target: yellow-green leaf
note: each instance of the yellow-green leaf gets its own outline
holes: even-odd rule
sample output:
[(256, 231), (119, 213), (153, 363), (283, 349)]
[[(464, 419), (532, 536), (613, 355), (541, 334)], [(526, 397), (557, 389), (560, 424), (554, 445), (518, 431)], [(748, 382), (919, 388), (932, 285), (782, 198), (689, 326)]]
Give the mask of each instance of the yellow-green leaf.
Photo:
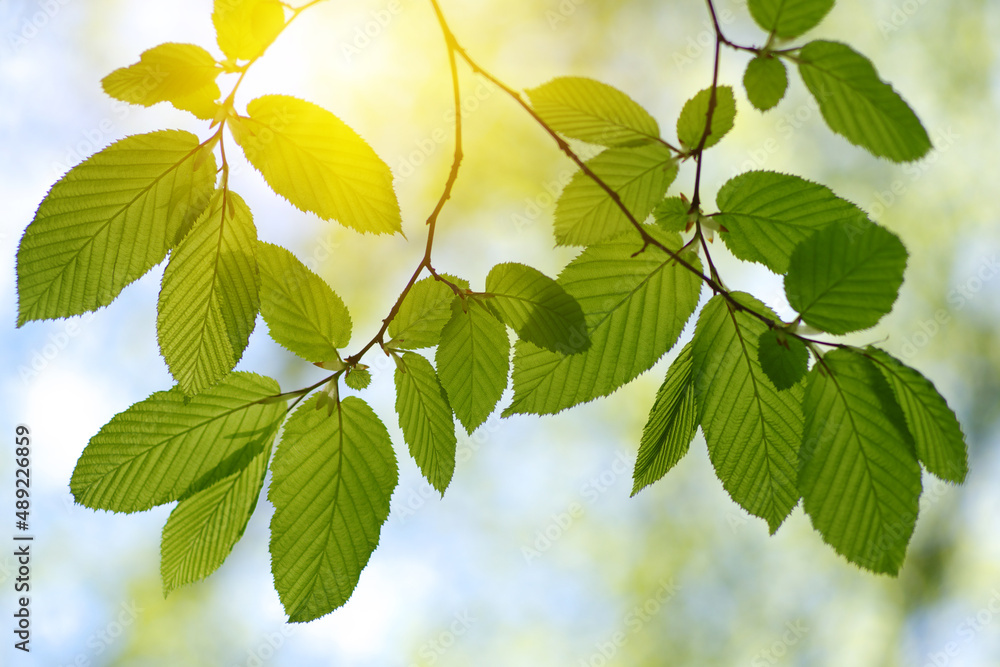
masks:
[(220, 90), (216, 82), (216, 76), (222, 71), (211, 54), (201, 47), (192, 44), (166, 43), (147, 50), (141, 54), (139, 62), (127, 67), (117, 69), (102, 80), (102, 85), (106, 93), (115, 98), (129, 103), (147, 106), (166, 101), (203, 119), (210, 119), (215, 117)]
[(401, 232), (401, 215), (389, 168), (360, 136), (333, 114), (317, 105), (284, 95), (267, 95), (251, 101), (247, 107), (248, 115), (229, 119), (230, 129), (250, 162), (263, 176), (273, 190), (297, 207), (363, 232), (392, 233)]
[(235, 60), (256, 58), (270, 45), (282, 30), (285, 24), (284, 10), (281, 3), (276, 0), (215, 0), (212, 18), (216, 30), (219, 47), (229, 58)]
[(255, 228), (250, 210), (240, 196), (229, 190), (218, 190), (208, 208), (174, 252), (164, 274), (158, 305), (157, 331), (161, 352), (172, 374), (186, 394), (195, 394), (220, 380), (233, 369), (245, 349), (259, 309), (259, 277), (255, 256), (257, 241)]

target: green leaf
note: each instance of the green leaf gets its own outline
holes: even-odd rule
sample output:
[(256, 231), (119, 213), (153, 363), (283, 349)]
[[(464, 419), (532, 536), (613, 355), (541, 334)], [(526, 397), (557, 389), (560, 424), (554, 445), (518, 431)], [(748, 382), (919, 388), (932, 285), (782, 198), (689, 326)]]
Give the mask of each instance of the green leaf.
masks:
[(219, 189), (192, 230), (174, 251), (164, 274), (158, 302), (157, 333), (161, 352), (173, 376), (186, 394), (195, 394), (217, 382), (233, 369), (245, 350), (259, 310), (259, 278), (255, 256), (257, 242), (256, 231), (249, 208), (237, 193)]
[[(587, 337), (580, 336), (573, 354), (556, 353), (522, 341), (516, 345), (513, 376), (514, 400), (503, 414), (550, 414), (611, 393), (647, 370), (672, 347), (697, 304), (702, 281), (653, 245), (645, 248), (636, 235), (628, 234), (587, 249), (565, 267), (558, 281), (583, 309), (587, 327)], [(662, 232), (653, 226), (646, 230), (667, 247), (677, 252), (681, 245), (679, 236)], [(700, 262), (692, 252), (683, 256), (689, 264), (700, 270)]]
[(317, 398), (308, 399), (289, 419), (272, 465), (273, 474), (268, 497), (276, 509), (271, 522), (270, 549), (275, 586), (290, 622), (306, 622), (321, 617), (346, 603), (356, 587), (362, 571), (379, 542), (380, 530), (389, 513), (391, 495), (398, 482), (397, 463), (386, 428), (366, 402), (356, 397), (342, 399), (333, 415), (317, 408)]
[(748, 0), (748, 7), (755, 22), (763, 29), (783, 39), (794, 38), (812, 29), (820, 23), (834, 5), (834, 0)]
[(690, 202), (680, 197), (667, 197), (657, 204), (653, 211), (654, 220), (664, 231), (680, 233), (688, 230), (691, 220), (689, 212)]
[[(677, 123), (678, 138), (684, 147), (692, 151), (698, 148), (705, 132), (712, 89), (709, 88), (701, 91), (685, 103)], [(731, 86), (717, 86), (716, 91), (716, 102), (712, 117), (711, 126), (703, 147), (706, 149), (718, 143), (733, 127), (736, 113), (735, 98)]]
[(908, 429), (914, 440), (917, 457), (930, 472), (942, 479), (957, 483), (964, 481), (968, 471), (968, 454), (962, 429), (954, 413), (932, 383), (920, 373), (883, 351), (869, 346), (866, 351), (874, 361), (878, 369), (889, 384), (902, 410)]
[(452, 410), (446, 393), (431, 363), (419, 354), (407, 352), (400, 359), (395, 372), (396, 401), (395, 409), (399, 417), (399, 424), (410, 452), (427, 481), (443, 495), (450, 483), (455, 467), (457, 441)]
[(744, 74), (743, 83), (749, 100), (754, 107), (762, 111), (766, 111), (776, 106), (785, 95), (788, 83), (787, 69), (781, 60), (769, 55), (759, 55), (749, 62)]
[[(677, 164), (669, 150), (659, 143), (635, 148), (609, 148), (586, 162), (587, 166), (618, 195), (622, 202), (637, 221), (642, 222), (650, 213), (677, 175)], [(582, 170), (575, 173), (557, 201), (554, 215), (556, 240), (559, 245), (590, 245), (616, 236), (632, 228), (631, 222), (605, 190)]]
[(165, 596), (181, 586), (206, 578), (221, 566), (243, 534), (256, 505), (262, 488), (270, 457), (272, 440), (269, 439), (263, 451), (255, 456), (246, 467), (181, 501), (172, 512), (163, 530), (161, 546), (161, 576)]
[(202, 119), (212, 119), (216, 114), (220, 92), (216, 79), (221, 69), (209, 52), (199, 46), (189, 44), (165, 43), (144, 51), (139, 62), (127, 67), (117, 69), (102, 80), (102, 87), (108, 95), (122, 101), (147, 107), (163, 101), (168, 101), (179, 109), (188, 111)]
[(186, 132), (167, 130), (122, 139), (76, 166), (54, 185), (42, 203), (20, 242), (17, 257), (19, 327), (27, 321), (71, 316), (110, 304), (123, 288), (160, 263), (209, 202), (216, 174), (216, 164), (210, 148), (199, 146), (197, 136)]
[(485, 306), (472, 297), (453, 305), (453, 314), (443, 330), (436, 354), (436, 364), (441, 383), (446, 391), (455, 414), (470, 434), (492, 413), (508, 382), (510, 344), (505, 326), (490, 313)]
[(905, 551), (915, 524), (921, 487), (920, 469), (891, 391), (870, 360), (848, 350), (833, 350), (810, 370), (803, 407), (806, 418), (799, 481), (805, 511), (826, 542), (850, 561), (873, 572), (895, 574), (904, 560)]
[(690, 342), (681, 351), (669, 369), (658, 392), (643, 432), (633, 476), (634, 483), (631, 495), (635, 496), (642, 489), (660, 479), (685, 456), (698, 428), (692, 372), (692, 352)]
[(830, 128), (856, 145), (865, 148), (875, 155), (897, 162), (909, 162), (923, 157), (932, 147), (927, 132), (914, 112), (892, 87), (880, 79), (876, 70), (868, 59), (844, 44), (825, 41), (814, 41), (804, 46), (799, 53), (798, 64), (800, 75), (819, 105), (822, 115)]
[(857, 206), (836, 196), (829, 188), (795, 176), (765, 171), (752, 171), (738, 175), (723, 185), (716, 198), (719, 209), (718, 222), (728, 230), (719, 234), (734, 255), (741, 259), (760, 263), (779, 274), (787, 272), (790, 257), (796, 246), (816, 231), (834, 223), (849, 225), (863, 225), (869, 222), (866, 214)]
[(486, 303), (499, 314), (501, 320), (515, 331), (520, 339), (554, 351), (564, 350), (578, 343), (576, 339), (585, 334), (586, 327), (583, 313), (578, 303), (555, 281), (532, 267), (515, 263), (506, 263), (493, 266), (486, 279), (486, 290), (491, 296)]
[(156, 393), (115, 416), (90, 441), (78, 461), (71, 480), (71, 490), (77, 502), (90, 508), (124, 512), (144, 511), (158, 505), (185, 498), (246, 467), (251, 459), (265, 449), (273, 438), (285, 410), (284, 404), (260, 402), (281, 392), (275, 380), (248, 373), (234, 372), (217, 385), (196, 396), (188, 397), (177, 387)]
[(285, 24), (284, 11), (280, 2), (276, 0), (215, 0), (212, 18), (216, 30), (219, 47), (232, 60), (248, 60), (256, 58), (270, 45), (282, 30)]
[(647, 111), (624, 93), (613, 87), (595, 80), (581, 77), (558, 77), (527, 92), (534, 110), (549, 127), (567, 136), (591, 143), (614, 147), (656, 142), (660, 135), (657, 122)]
[(340, 298), (323, 279), (308, 268), (290, 251), (282, 247), (262, 242), (257, 245), (257, 258), (261, 279), (260, 297), (261, 313), (268, 325), (271, 336), (275, 341), (302, 358), (313, 363), (339, 359), (338, 348), (347, 347), (351, 337), (352, 323), (348, 310)]
[[(432, 277), (428, 277), (416, 282), (403, 300), (395, 318), (391, 321), (387, 330), (392, 339), (386, 346), (398, 349), (416, 349), (433, 346), (439, 343), (442, 331), (453, 315), (452, 305), (458, 298), (450, 286)], [(469, 289), (467, 281), (442, 273), (444, 278), (463, 289)]]
[(892, 309), (902, 282), (907, 260), (906, 248), (895, 234), (873, 223), (856, 224), (834, 224), (823, 228), (798, 245), (791, 256), (785, 281), (785, 291), (791, 305), (807, 324), (832, 334), (843, 334), (872, 327)]
[(350, 388), (356, 390), (362, 390), (368, 387), (371, 381), (371, 372), (364, 368), (355, 367), (349, 369), (344, 377), (345, 384)]
[(297, 207), (363, 232), (382, 233), (401, 232), (401, 216), (389, 168), (360, 136), (333, 114), (317, 105), (284, 95), (266, 95), (249, 102), (247, 116), (230, 117), (227, 121), (234, 137), (250, 162), (263, 176), (272, 189)]
[(777, 389), (782, 390), (788, 389), (800, 382), (807, 372), (808, 360), (808, 351), (801, 339), (788, 335), (783, 332), (775, 330), (767, 330), (760, 335), (758, 345), (758, 361), (761, 368)]
[[(735, 307), (721, 295), (716, 295), (701, 311), (692, 346), (695, 399), (712, 463), (724, 487), (734, 500), (750, 513), (767, 520), (772, 535), (798, 502), (800, 494), (796, 484), (798, 453), (803, 431), (802, 386), (796, 386), (781, 392), (769, 381), (758, 360), (759, 337), (769, 330), (764, 322)], [(732, 293), (740, 304), (774, 320), (777, 315), (747, 293)]]

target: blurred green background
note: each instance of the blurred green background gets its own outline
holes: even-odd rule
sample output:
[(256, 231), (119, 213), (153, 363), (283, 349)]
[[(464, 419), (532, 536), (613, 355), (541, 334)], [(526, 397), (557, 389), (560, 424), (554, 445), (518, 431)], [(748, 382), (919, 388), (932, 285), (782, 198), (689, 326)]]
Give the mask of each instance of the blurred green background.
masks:
[[(15, 328), (14, 258), (20, 235), (50, 185), (75, 163), (124, 136), (171, 126), (206, 133), (203, 123), (170, 108), (127, 108), (102, 94), (99, 79), (161, 41), (194, 42), (215, 51), (208, 0), (0, 0), (0, 239), (4, 425), (32, 427), (35, 543), (32, 654), (16, 652), (5, 628), (0, 665), (158, 666), (443, 665), (798, 665), (987, 666), (1000, 664), (1000, 463), (997, 399), (1000, 394), (997, 168), (1000, 4), (981, 0), (841, 0), (821, 26), (807, 36), (844, 40), (869, 57), (920, 114), (937, 149), (920, 164), (901, 166), (874, 159), (828, 131), (795, 74), (787, 98), (767, 115), (753, 111), (739, 85), (747, 55), (724, 50), (721, 82), (737, 87), (736, 130), (706, 156), (705, 202), (732, 175), (751, 168), (787, 171), (827, 184), (902, 236), (911, 254), (905, 284), (893, 315), (856, 341), (879, 343), (932, 378), (960, 416), (970, 444), (971, 473), (961, 488), (925, 478), (921, 514), (900, 578), (875, 577), (836, 557), (797, 508), (775, 536), (728, 499), (711, 469), (701, 436), (668, 477), (630, 500), (631, 470), (644, 420), (672, 355), (614, 396), (549, 418), (492, 419), (471, 437), (461, 436), (456, 477), (443, 500), (435, 495), (407, 456), (393, 411), (391, 364), (372, 352), (374, 383), (364, 394), (390, 428), (401, 462), (401, 479), (379, 547), (347, 606), (309, 625), (288, 626), (271, 583), (267, 546), (270, 505), (263, 501), (228, 562), (208, 580), (163, 598), (159, 583), (159, 534), (170, 507), (124, 517), (74, 506), (67, 486), (76, 459), (89, 439), (111, 416), (171, 382), (155, 344), (155, 302), (162, 266), (126, 290), (114, 305), (90, 316)], [(326, 106), (358, 130), (393, 168), (408, 240), (364, 237), (299, 212), (270, 193), (254, 170), (239, 164), (232, 183), (253, 208), (261, 238), (286, 244), (327, 278), (353, 311), (357, 343), (373, 334), (423, 251), (423, 225), (450, 166), (452, 123), (445, 51), (429, 4), (418, 0), (325, 2), (292, 25), (248, 76), (238, 103), (269, 92), (297, 95)], [(457, 34), (474, 57), (515, 88), (529, 88), (558, 75), (590, 76), (623, 89), (655, 115), (669, 140), (682, 103), (711, 82), (712, 33), (704, 2), (681, 0), (441, 0)], [(569, 178), (570, 163), (511, 100), (464, 70), (466, 162), (440, 225), (434, 265), (479, 285), (496, 261), (523, 261), (554, 274), (574, 253), (552, 247), (553, 196)], [(274, 375), (288, 390), (320, 377), (272, 343), (261, 321), (240, 367)], [(779, 277), (729, 260), (715, 243), (723, 276), (788, 315)], [(717, 0), (727, 36), (743, 44), (763, 41), (739, 0)], [(0, 617), (11, 619), (13, 558), (0, 547)], [(12, 453), (0, 456), (0, 508), (12, 507)], [(686, 166), (671, 192), (691, 191), (693, 167)]]

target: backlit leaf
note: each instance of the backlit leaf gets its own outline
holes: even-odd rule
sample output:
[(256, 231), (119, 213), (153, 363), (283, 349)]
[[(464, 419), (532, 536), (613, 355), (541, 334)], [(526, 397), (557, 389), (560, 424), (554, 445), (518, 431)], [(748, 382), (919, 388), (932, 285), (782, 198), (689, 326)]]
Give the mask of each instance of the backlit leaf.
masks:
[(305, 622), (319, 618), (345, 604), (357, 586), (361, 573), (378, 544), (382, 525), (388, 517), (391, 495), (398, 482), (397, 463), (386, 428), (366, 402), (356, 397), (342, 399), (332, 415), (317, 409), (317, 398), (308, 399), (289, 419), (272, 465), (273, 474), (268, 497), (276, 509), (271, 522), (270, 554), (275, 586), (290, 622)]
[[(581, 305), (588, 330), (567, 353), (552, 352), (523, 341), (516, 345), (513, 377), (514, 399), (503, 414), (549, 414), (609, 394), (650, 368), (672, 347), (697, 304), (702, 281), (655, 246), (645, 248), (637, 235), (628, 234), (586, 249), (565, 267), (557, 281)], [(681, 244), (680, 237), (647, 225), (647, 231), (667, 247), (677, 251)], [(683, 256), (689, 264), (700, 270), (700, 264), (695, 254), (687, 253)]]
[(659, 480), (688, 452), (690, 444), (697, 431), (698, 421), (694, 392), (691, 344), (687, 344), (681, 351), (669, 369), (658, 392), (644, 428), (633, 476), (632, 497), (647, 486)]
[(267, 447), (273, 438), (285, 411), (284, 404), (260, 402), (265, 398), (279, 394), (280, 390), (275, 380), (248, 373), (234, 372), (217, 385), (191, 398), (178, 387), (156, 393), (115, 416), (90, 441), (78, 461), (71, 480), (71, 490), (77, 502), (90, 508), (124, 512), (144, 511), (152, 507), (191, 496), (249, 465), (250, 461)]
[(865, 148), (875, 155), (897, 162), (909, 162), (923, 157), (931, 148), (931, 142), (921, 122), (909, 106), (889, 84), (881, 80), (873, 65), (868, 59), (845, 44), (826, 41), (814, 41), (804, 46), (798, 56), (799, 72), (806, 85), (819, 104), (822, 115), (830, 128), (856, 145)]
[(493, 266), (486, 279), (486, 290), (491, 296), (486, 303), (500, 315), (501, 319), (516, 332), (519, 338), (539, 346), (558, 351), (574, 345), (574, 340), (585, 334), (584, 315), (578, 303), (555, 281), (532, 267), (515, 263), (505, 263)]
[(833, 223), (842, 223), (848, 225), (867, 225), (868, 218), (864, 211), (848, 201), (839, 198), (826, 187), (795, 176), (765, 171), (752, 171), (738, 175), (723, 185), (716, 198), (720, 213), (717, 217), (718, 222), (727, 229), (719, 234), (732, 253), (740, 259), (761, 263), (779, 275), (787, 272), (789, 259), (796, 246), (814, 232)]
[[(400, 349), (416, 349), (437, 345), (440, 340), (441, 332), (453, 314), (452, 305), (458, 297), (450, 286), (432, 277), (428, 277), (417, 281), (405, 297), (395, 318), (391, 321), (387, 330), (392, 339), (388, 346)], [(467, 281), (444, 274), (444, 278), (463, 289), (469, 289)]]
[(636, 145), (659, 140), (659, 128), (655, 119), (644, 109), (627, 95), (611, 86), (588, 78), (567, 76), (556, 78), (527, 92), (534, 110), (551, 128), (567, 136), (591, 143), (610, 146)]
[(887, 229), (870, 222), (859, 224), (832, 224), (814, 233), (796, 247), (791, 256), (785, 282), (785, 291), (791, 305), (807, 324), (830, 333), (842, 334), (874, 327), (892, 308), (902, 282), (907, 260), (907, 252), (898, 237)]
[(942, 479), (957, 483), (964, 481), (968, 471), (968, 454), (962, 429), (954, 413), (932, 383), (918, 371), (907, 366), (884, 351), (869, 346), (866, 351), (873, 359), (877, 368), (889, 384), (902, 410), (908, 429), (914, 440), (917, 457), (930, 472)]
[(347, 346), (351, 338), (352, 322), (346, 306), (323, 279), (308, 268), (292, 253), (285, 248), (267, 243), (260, 243), (256, 251), (261, 279), (260, 299), (261, 311), (274, 340), (302, 358), (314, 362), (330, 361), (339, 358), (338, 349)]
[(808, 364), (808, 351), (801, 339), (788, 335), (784, 332), (771, 329), (760, 334), (758, 345), (758, 361), (764, 373), (777, 389), (784, 390), (796, 385), (806, 375)]
[[(677, 175), (677, 165), (669, 149), (658, 143), (636, 148), (608, 148), (585, 164), (616, 193), (637, 221), (642, 222), (650, 213)], [(558, 199), (554, 215), (556, 240), (559, 245), (590, 245), (616, 236), (632, 228), (631, 222), (605, 190), (582, 170), (575, 173)]]
[(270, 457), (272, 440), (269, 439), (263, 451), (256, 455), (246, 467), (181, 501), (172, 512), (163, 530), (161, 546), (161, 576), (165, 595), (179, 587), (205, 578), (220, 567), (241, 537), (256, 506), (262, 488)]
[[(769, 330), (767, 324), (734, 306), (720, 294), (706, 304), (699, 318), (692, 346), (695, 399), (712, 463), (724, 487), (734, 500), (750, 513), (767, 520), (771, 533), (775, 532), (797, 503), (800, 496), (796, 481), (799, 448), (803, 434), (802, 387), (796, 386), (780, 392), (763, 371), (758, 360), (759, 337)], [(772, 319), (778, 319), (771, 310), (748, 294), (733, 293), (740, 304)]]
[(202, 119), (210, 119), (215, 116), (220, 90), (215, 79), (222, 71), (211, 54), (201, 47), (190, 44), (166, 43), (147, 50), (141, 54), (139, 62), (127, 67), (117, 69), (102, 80), (102, 85), (106, 93), (115, 98), (129, 103), (148, 106), (165, 101)]
[(749, 100), (754, 107), (762, 111), (768, 110), (777, 105), (784, 96), (787, 89), (788, 80), (786, 67), (780, 59), (770, 56), (757, 56), (749, 62), (744, 74), (743, 82)]
[(493, 411), (508, 383), (510, 343), (505, 326), (492, 315), (485, 306), (472, 298), (452, 305), (453, 313), (442, 332), (436, 355), (436, 364), (441, 383), (446, 391), (455, 414), (469, 433), (473, 431), (486, 420)]
[(778, 37), (787, 39), (797, 37), (818, 25), (834, 5), (834, 0), (748, 0), (747, 4), (753, 18), (760, 27)]
[(363, 232), (392, 233), (401, 232), (401, 216), (389, 168), (360, 136), (333, 114), (317, 105), (284, 95), (267, 95), (251, 101), (247, 107), (248, 115), (228, 119), (229, 126), (247, 158), (262, 175), (274, 191), (301, 209)]
[(186, 393), (195, 394), (218, 381), (233, 369), (245, 350), (259, 310), (259, 277), (255, 255), (257, 239), (251, 212), (239, 195), (229, 190), (218, 190), (209, 205), (192, 230), (174, 251), (163, 277), (158, 303), (157, 334), (161, 352), (173, 376)]
[[(707, 118), (711, 96), (711, 88), (701, 91), (685, 103), (677, 123), (678, 138), (684, 147), (693, 151), (698, 147), (706, 130)], [(712, 116), (711, 126), (703, 147), (707, 149), (720, 141), (733, 127), (736, 113), (735, 98), (731, 86), (718, 86), (716, 90), (716, 103)]]
[(210, 148), (200, 146), (196, 136), (186, 132), (167, 130), (125, 138), (96, 154), (71, 170), (55, 184), (41, 204), (19, 245), (17, 259), (19, 326), (29, 321), (80, 314), (110, 304), (123, 288), (146, 273), (166, 256), (208, 204), (215, 180), (216, 164)]
[(399, 417), (399, 423), (410, 452), (427, 481), (443, 495), (451, 480), (454, 472), (457, 442), (453, 413), (446, 393), (431, 363), (419, 354), (408, 352), (403, 354), (395, 372), (396, 401), (395, 409)]
[(232, 60), (249, 60), (258, 57), (274, 40), (283, 29), (285, 22), (284, 11), (280, 2), (276, 0), (215, 0), (212, 18), (216, 30), (219, 47)]
[(873, 572), (895, 574), (902, 563), (916, 521), (921, 484), (920, 471), (909, 436), (890, 389), (871, 361), (850, 350), (833, 350), (810, 370), (803, 407), (806, 418), (799, 481), (805, 511), (826, 542), (850, 561)]

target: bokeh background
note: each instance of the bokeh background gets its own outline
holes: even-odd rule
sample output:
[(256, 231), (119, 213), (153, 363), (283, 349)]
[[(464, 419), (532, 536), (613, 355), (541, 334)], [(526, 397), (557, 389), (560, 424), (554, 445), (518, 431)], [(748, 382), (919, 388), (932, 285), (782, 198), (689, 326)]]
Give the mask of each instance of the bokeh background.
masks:
[[(0, 450), (0, 512), (13, 526), (13, 425), (26, 422), (33, 430), (33, 639), (30, 657), (11, 649), (13, 549), (0, 546), (0, 665), (240, 666), (621, 665), (801, 665), (986, 666), (1000, 664), (1000, 411), (1000, 378), (997, 180), (1000, 4), (982, 0), (842, 0), (811, 37), (842, 39), (867, 55), (919, 112), (937, 147), (924, 161), (904, 167), (877, 160), (829, 132), (795, 74), (787, 98), (767, 115), (753, 111), (739, 85), (747, 55), (725, 50), (721, 82), (737, 86), (737, 129), (706, 156), (706, 202), (730, 176), (747, 169), (787, 170), (828, 184), (900, 235), (911, 253), (905, 284), (893, 315), (856, 341), (880, 343), (934, 380), (961, 418), (970, 445), (971, 473), (961, 488), (925, 478), (922, 510), (903, 570), (895, 580), (860, 572), (824, 545), (798, 507), (775, 536), (731, 501), (712, 472), (701, 436), (668, 477), (630, 500), (631, 472), (643, 423), (671, 357), (610, 398), (545, 418), (492, 419), (471, 436), (460, 435), (457, 475), (443, 500), (432, 491), (408, 457), (393, 415), (391, 365), (372, 352), (374, 383), (364, 394), (390, 428), (401, 463), (401, 478), (380, 543), (351, 600), (339, 611), (307, 625), (288, 626), (272, 586), (267, 549), (270, 504), (261, 501), (244, 538), (219, 572), (164, 599), (159, 582), (159, 533), (171, 507), (125, 517), (74, 506), (67, 483), (85, 442), (117, 412), (172, 383), (155, 345), (155, 302), (162, 266), (125, 290), (115, 304), (92, 315), (16, 328), (15, 257), (18, 240), (48, 188), (71, 166), (123, 136), (172, 126), (206, 134), (202, 122), (168, 107), (128, 108), (102, 94), (99, 79), (161, 41), (194, 42), (215, 51), (210, 0), (0, 0), (0, 336), (4, 357), (1, 396), (5, 444)], [(373, 334), (422, 252), (425, 220), (442, 185), (451, 159), (451, 102), (444, 47), (429, 4), (418, 0), (361, 0), (320, 4), (292, 25), (248, 76), (238, 102), (276, 91), (322, 103), (362, 133), (394, 170), (408, 239), (364, 237), (300, 213), (268, 191), (257, 174), (234, 157), (234, 186), (251, 204), (261, 238), (288, 245), (329, 281), (353, 310), (356, 346)], [(655, 115), (669, 140), (682, 103), (710, 82), (712, 33), (705, 4), (694, 0), (441, 0), (456, 32), (472, 55), (515, 88), (529, 88), (560, 74), (591, 76), (625, 90)], [(525, 261), (554, 275), (574, 253), (552, 247), (553, 196), (569, 178), (571, 164), (505, 95), (463, 71), (467, 157), (452, 200), (441, 219), (434, 265), (479, 284), (495, 261)], [(260, 322), (240, 367), (273, 375), (289, 390), (317, 379), (316, 370), (281, 351)], [(778, 277), (728, 260), (716, 243), (722, 274), (788, 315)], [(743, 44), (762, 41), (740, 0), (717, 0), (726, 34)], [(671, 191), (691, 191), (693, 169), (686, 166)]]

